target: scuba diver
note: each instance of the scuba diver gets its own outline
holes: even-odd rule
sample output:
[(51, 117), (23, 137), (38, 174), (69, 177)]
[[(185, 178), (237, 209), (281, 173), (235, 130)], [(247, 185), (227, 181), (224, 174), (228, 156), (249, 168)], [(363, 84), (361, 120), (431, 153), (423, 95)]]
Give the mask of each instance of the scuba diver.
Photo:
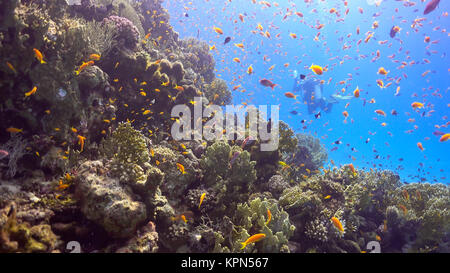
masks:
[(331, 111), (333, 104), (338, 103), (338, 100), (344, 100), (351, 99), (353, 96), (343, 96), (334, 94), (329, 98), (324, 97), (323, 90), (323, 86), (318, 79), (314, 76), (310, 76), (308, 77), (302, 74), (298, 75), (298, 73), (295, 69), (294, 74), (295, 82), (294, 80), (293, 92), (296, 93), (301, 92), (303, 100), (307, 102), (308, 112), (310, 115), (318, 108), (319, 108), (327, 113)]

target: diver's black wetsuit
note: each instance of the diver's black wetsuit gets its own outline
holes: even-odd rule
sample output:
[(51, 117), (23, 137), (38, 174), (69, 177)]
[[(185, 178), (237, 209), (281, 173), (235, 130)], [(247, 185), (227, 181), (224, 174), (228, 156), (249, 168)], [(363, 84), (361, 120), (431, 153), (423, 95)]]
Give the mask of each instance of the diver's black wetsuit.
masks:
[[(294, 81), (293, 92), (301, 92), (302, 94), (303, 100), (307, 102), (308, 112), (310, 114), (312, 114), (316, 108), (320, 108), (326, 112), (330, 112), (333, 104), (331, 102), (327, 102), (326, 98), (323, 95), (323, 87), (318, 79), (314, 78), (302, 79), (300, 74)], [(315, 94), (315, 90), (316, 86), (320, 86), (320, 94)]]

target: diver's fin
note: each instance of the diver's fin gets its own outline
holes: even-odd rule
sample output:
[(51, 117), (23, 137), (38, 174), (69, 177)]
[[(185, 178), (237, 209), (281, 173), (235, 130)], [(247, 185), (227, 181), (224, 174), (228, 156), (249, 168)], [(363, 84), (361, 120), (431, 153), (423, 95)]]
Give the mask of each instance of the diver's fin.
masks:
[(330, 98), (326, 99), (327, 102), (331, 104), (338, 103), (339, 101), (333, 94)]
[(306, 76), (302, 74), (300, 74), (300, 79), (303, 79), (301, 80), (305, 79)]

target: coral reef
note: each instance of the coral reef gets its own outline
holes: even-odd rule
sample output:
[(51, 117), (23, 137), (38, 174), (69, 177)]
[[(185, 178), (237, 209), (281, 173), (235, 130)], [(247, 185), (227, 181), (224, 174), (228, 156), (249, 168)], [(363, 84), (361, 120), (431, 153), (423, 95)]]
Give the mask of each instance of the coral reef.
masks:
[[(204, 186), (208, 188), (208, 191), (215, 193), (219, 202), (215, 208), (211, 213), (219, 215), (225, 211), (230, 212), (234, 210), (237, 203), (245, 201), (248, 197), (252, 190), (253, 184), (256, 179), (256, 173), (255, 168), (256, 162), (250, 160), (250, 153), (243, 151), (239, 146), (230, 146), (224, 141), (217, 141), (206, 149), (205, 153), (202, 157), (200, 163), (201, 168), (204, 172)], [(224, 166), (218, 169), (217, 166)]]
[(129, 49), (135, 49), (139, 42), (139, 32), (136, 26), (129, 20), (127, 18), (113, 15), (112, 15), (104, 19), (102, 23), (107, 25), (111, 24), (115, 26), (116, 38), (118, 41), (119, 46), (123, 46)]

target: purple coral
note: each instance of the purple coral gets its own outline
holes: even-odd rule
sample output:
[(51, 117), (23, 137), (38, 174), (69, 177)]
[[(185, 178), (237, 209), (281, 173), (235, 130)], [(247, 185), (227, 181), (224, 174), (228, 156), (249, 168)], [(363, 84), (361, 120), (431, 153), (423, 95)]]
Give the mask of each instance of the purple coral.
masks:
[(119, 40), (123, 39), (124, 45), (124, 46), (130, 49), (135, 49), (139, 41), (139, 32), (136, 26), (128, 19), (123, 17), (113, 15), (103, 19), (103, 23), (111, 23), (115, 25), (118, 37)]

